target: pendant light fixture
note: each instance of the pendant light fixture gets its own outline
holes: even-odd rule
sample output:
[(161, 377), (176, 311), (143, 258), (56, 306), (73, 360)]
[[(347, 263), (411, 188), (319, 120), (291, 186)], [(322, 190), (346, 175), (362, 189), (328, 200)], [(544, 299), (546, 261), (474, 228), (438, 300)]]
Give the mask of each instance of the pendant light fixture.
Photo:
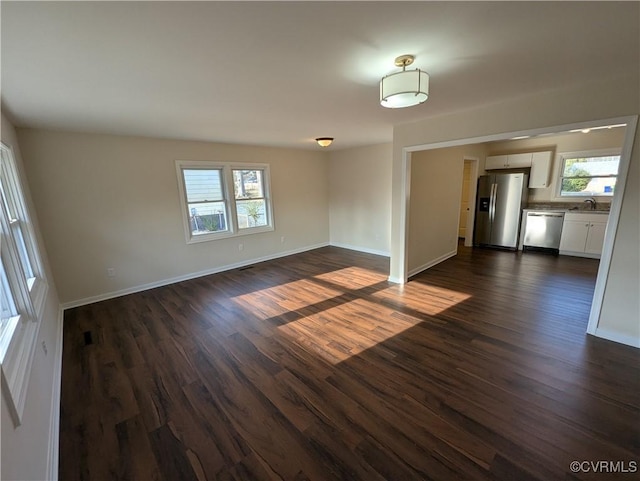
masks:
[(327, 147), (333, 143), (334, 138), (330, 137), (320, 137), (315, 139), (319, 146), (323, 147)]
[(390, 108), (401, 108), (408, 107), (420, 104), (427, 100), (429, 93), (429, 75), (425, 72), (419, 69), (411, 70), (406, 70), (406, 67), (412, 64), (415, 58), (413, 55), (403, 55), (395, 58), (395, 66), (402, 67), (402, 71), (388, 75), (382, 78), (380, 82), (380, 102), (383, 107)]

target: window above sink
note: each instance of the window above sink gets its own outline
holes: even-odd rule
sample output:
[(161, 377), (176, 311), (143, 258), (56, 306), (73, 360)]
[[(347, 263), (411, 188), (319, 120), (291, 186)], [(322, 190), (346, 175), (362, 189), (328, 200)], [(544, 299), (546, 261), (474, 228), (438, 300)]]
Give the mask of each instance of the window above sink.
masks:
[(615, 189), (619, 166), (620, 152), (595, 152), (584, 152), (564, 153), (559, 156), (559, 167), (556, 198), (566, 200), (573, 198), (606, 197), (612, 197)]

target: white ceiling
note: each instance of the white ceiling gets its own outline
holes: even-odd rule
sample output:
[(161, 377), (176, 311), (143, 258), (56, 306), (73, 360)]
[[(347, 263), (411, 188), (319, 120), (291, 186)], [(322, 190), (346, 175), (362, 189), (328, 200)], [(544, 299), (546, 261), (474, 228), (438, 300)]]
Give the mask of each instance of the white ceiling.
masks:
[[(18, 126), (317, 149), (312, 139), (319, 136), (335, 136), (334, 149), (392, 141), (393, 125), (564, 86), (637, 72), (640, 53), (639, 2), (174, 2), (1, 2), (2, 108)], [(379, 106), (378, 79), (396, 70), (393, 59), (400, 54), (415, 54), (415, 66), (430, 73), (430, 100), (419, 106), (395, 111)]]

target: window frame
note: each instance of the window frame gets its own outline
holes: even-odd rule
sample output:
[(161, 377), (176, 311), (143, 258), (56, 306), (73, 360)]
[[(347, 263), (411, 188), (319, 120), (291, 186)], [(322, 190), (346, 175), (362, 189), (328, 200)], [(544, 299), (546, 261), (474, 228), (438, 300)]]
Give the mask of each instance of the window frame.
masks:
[[(577, 194), (579, 195), (562, 195), (562, 187), (564, 176), (563, 174), (566, 160), (577, 158), (587, 158), (598, 157), (617, 156), (621, 157), (621, 148), (609, 148), (611, 149), (588, 150), (584, 151), (564, 152), (558, 154), (558, 159), (555, 179), (556, 185), (554, 191), (554, 200), (565, 202), (577, 201), (581, 201), (588, 198), (594, 198), (603, 202), (610, 202), (613, 198), (613, 193), (610, 195)], [(586, 176), (583, 178), (604, 177), (602, 176)], [(619, 175), (619, 171), (615, 177), (617, 182)]]
[[(242, 164), (240, 168), (232, 165), (230, 169), (231, 174), (233, 193), (234, 215), (237, 229), (240, 234), (262, 232), (273, 230), (273, 217), (270, 199), (270, 187), (269, 170), (262, 164)], [(235, 179), (233, 179), (233, 171), (250, 171), (252, 170), (259, 171), (262, 173), (262, 197), (236, 198), (235, 185)], [(267, 224), (263, 226), (257, 226), (239, 227), (238, 216), (238, 201), (243, 202), (250, 200), (260, 200), (264, 201), (265, 207), (265, 215), (267, 220)]]
[[(204, 161), (194, 161), (176, 160), (176, 171), (185, 238), (187, 244), (199, 243), (260, 233), (275, 231), (273, 208), (271, 199), (270, 168), (269, 164), (259, 163), (247, 163)], [(191, 217), (183, 170), (194, 170), (192, 169), (211, 170), (222, 170), (222, 189), (226, 210), (227, 230), (194, 235), (191, 229)], [(239, 228), (233, 176), (233, 172), (238, 170), (258, 170), (262, 171), (263, 191), (267, 221), (267, 225), (243, 228)]]
[[(12, 147), (0, 142), (0, 180), (4, 201), (0, 202), (0, 256), (6, 280), (8, 295), (15, 308), (14, 315), (8, 318), (0, 324), (0, 367), (4, 395), (15, 425), (21, 424), (29, 379), (39, 328), (41, 323), (48, 286), (45, 276), (32, 220), (28, 209), (22, 180)], [(24, 267), (25, 257), (30, 265), (30, 272)]]

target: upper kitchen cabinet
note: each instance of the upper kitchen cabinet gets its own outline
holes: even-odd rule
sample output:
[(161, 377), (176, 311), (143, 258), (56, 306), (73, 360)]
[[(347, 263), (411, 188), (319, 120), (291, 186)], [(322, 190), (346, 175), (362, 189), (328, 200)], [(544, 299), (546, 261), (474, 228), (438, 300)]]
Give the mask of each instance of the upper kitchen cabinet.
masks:
[(544, 152), (536, 152), (532, 154), (531, 169), (529, 179), (529, 188), (547, 188), (549, 185), (549, 179), (551, 170), (552, 156), (552, 151), (546, 151)]
[(485, 170), (514, 169), (520, 169), (531, 168), (528, 188), (547, 188), (549, 185), (549, 180), (551, 168), (552, 151), (545, 151), (543, 152), (534, 152), (510, 154), (487, 156), (485, 164)]
[(496, 155), (494, 156), (487, 156), (485, 164), (485, 170), (491, 170), (508, 168), (508, 155)]
[(532, 153), (521, 153), (519, 154), (498, 155), (492, 156), (487, 156), (485, 164), (485, 170), (507, 169), (526, 168), (531, 167), (532, 161)]
[(508, 154), (508, 168), (514, 169), (517, 168), (526, 168), (531, 167), (532, 163), (532, 153), (520, 153), (518, 154)]

